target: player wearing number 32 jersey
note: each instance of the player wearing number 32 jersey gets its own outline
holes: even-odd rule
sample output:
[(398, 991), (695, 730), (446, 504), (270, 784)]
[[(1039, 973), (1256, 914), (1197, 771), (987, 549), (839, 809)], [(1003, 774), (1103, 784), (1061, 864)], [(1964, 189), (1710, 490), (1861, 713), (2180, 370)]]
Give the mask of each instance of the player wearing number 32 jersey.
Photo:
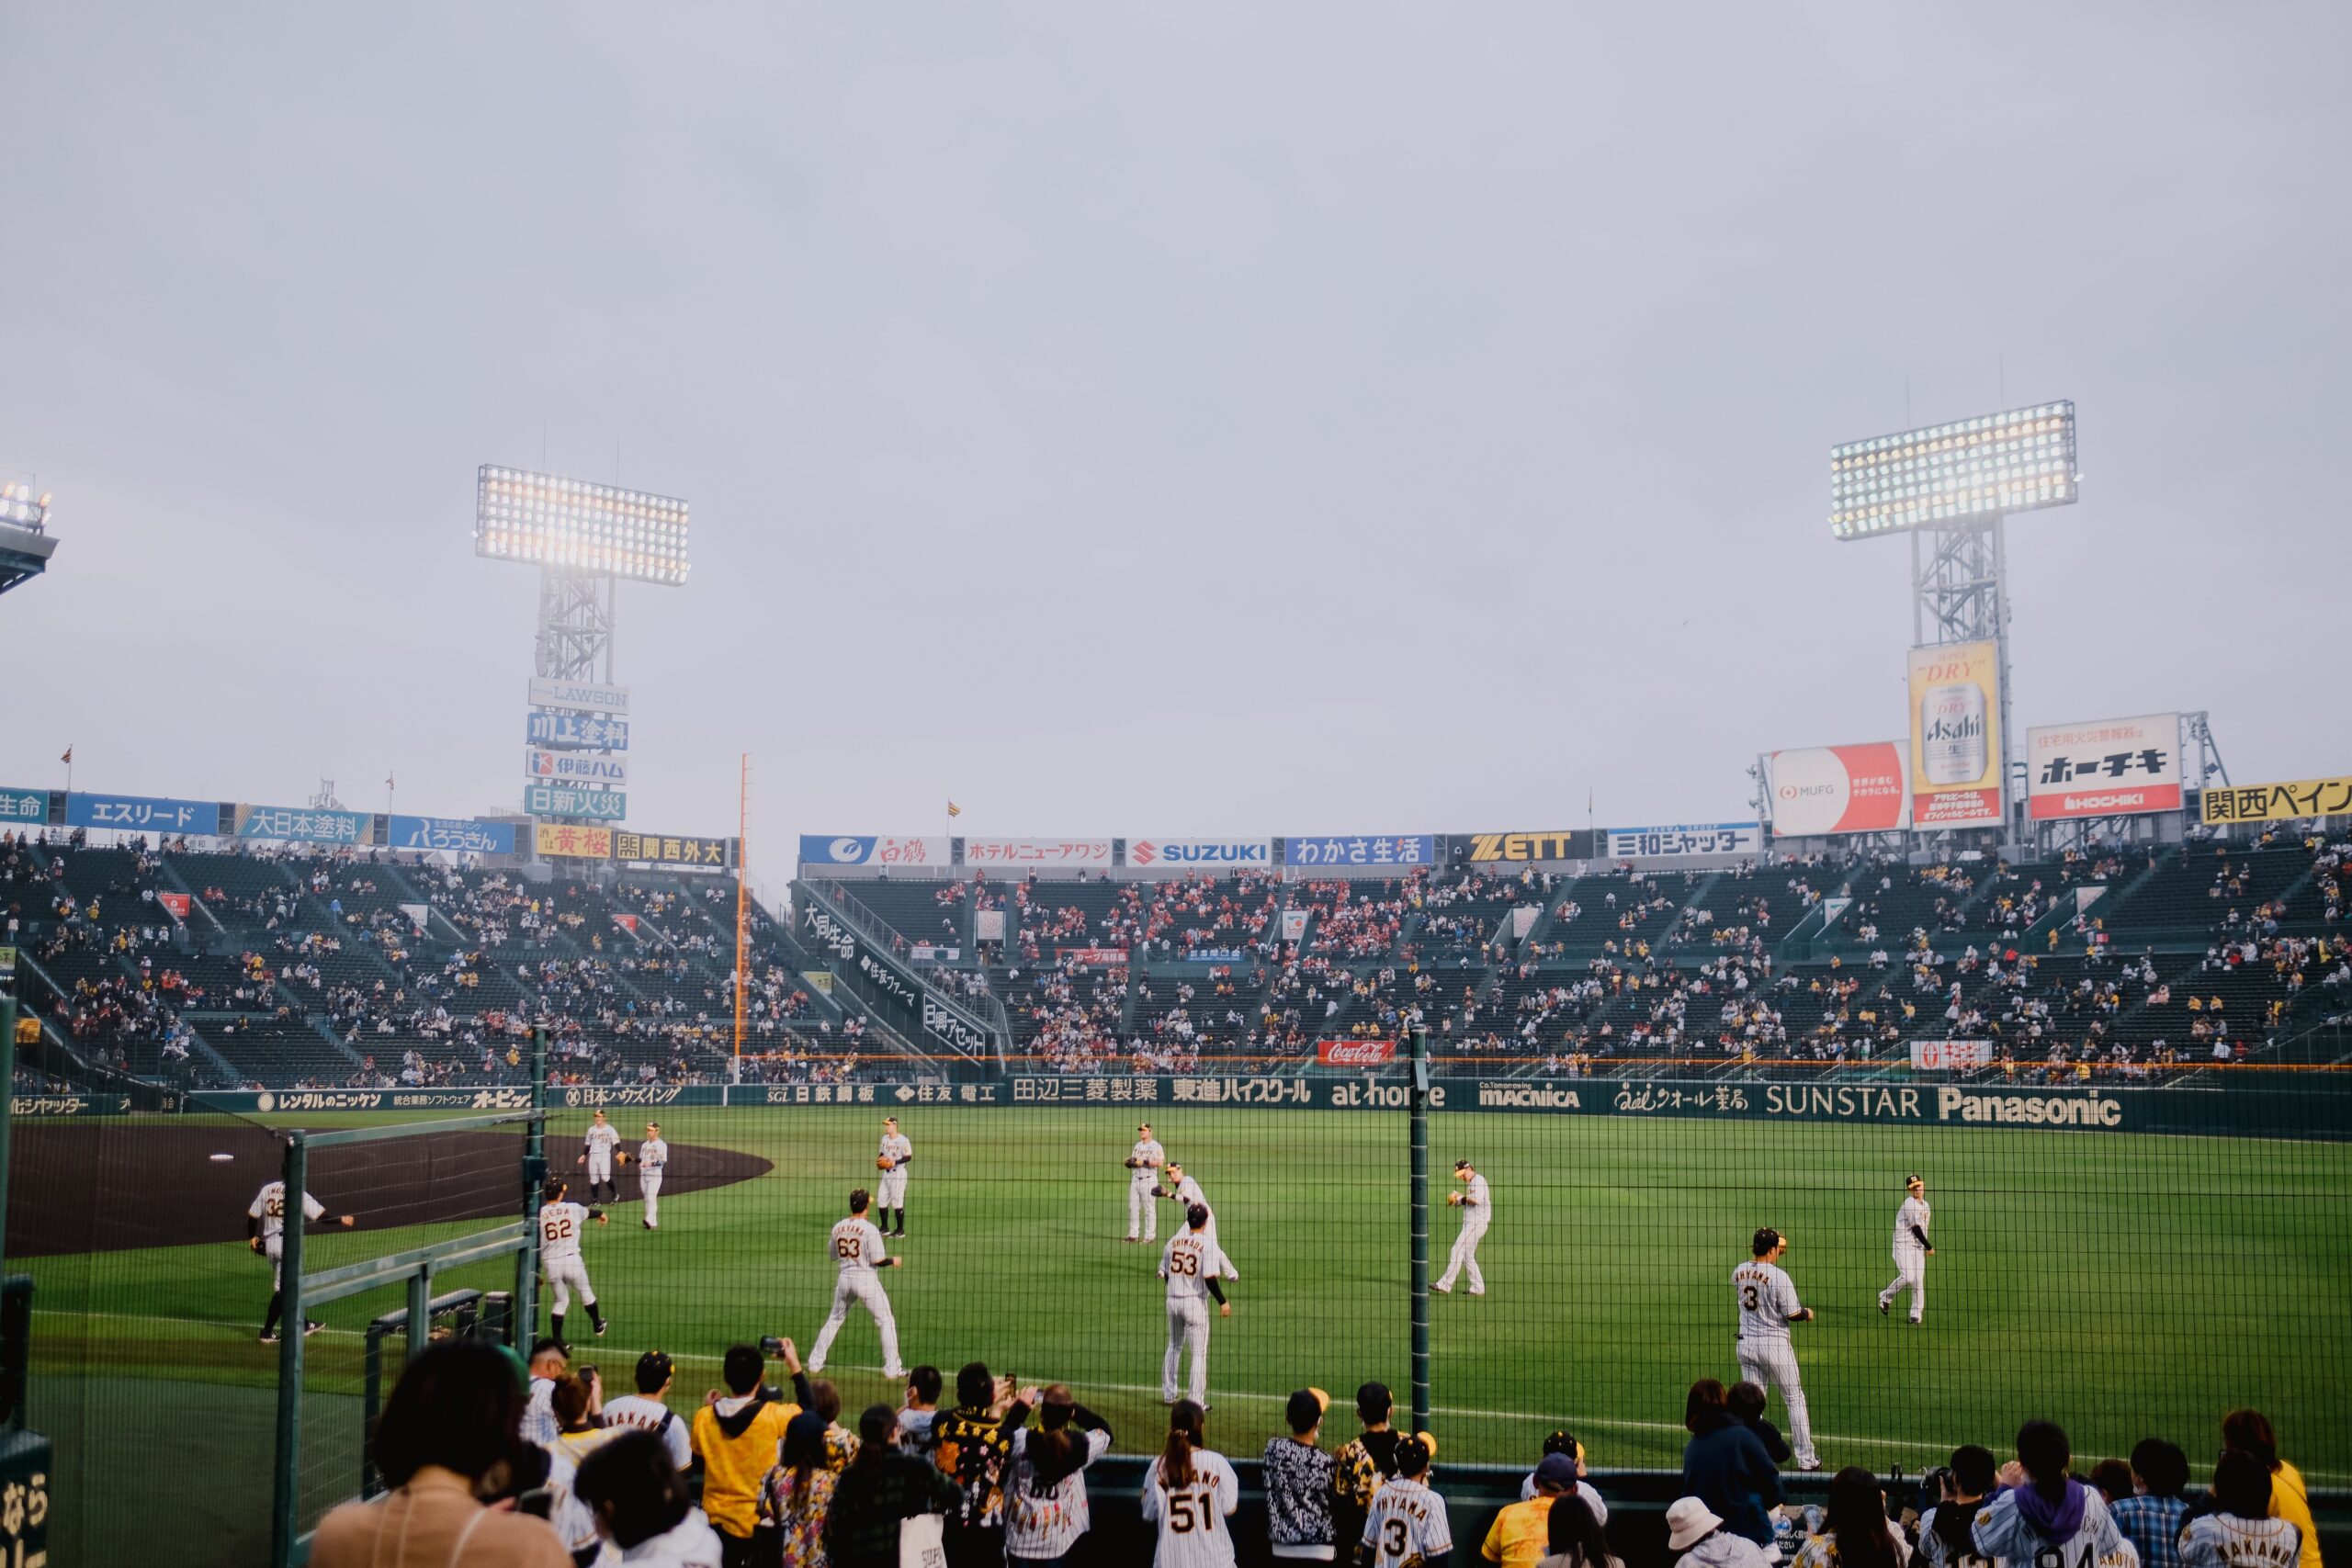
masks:
[(861, 1187), (849, 1195), (850, 1214), (832, 1227), (827, 1247), (839, 1270), (831, 1313), (823, 1325), (806, 1365), (812, 1374), (822, 1371), (829, 1352), (854, 1303), (865, 1306), (876, 1323), (887, 1378), (902, 1379), (909, 1375), (900, 1359), (893, 1310), (879, 1280), (878, 1269), (900, 1267), (903, 1259), (887, 1255), (883, 1233), (866, 1218), (871, 1201), (869, 1193)]
[(1141, 1509), (1144, 1519), (1157, 1525), (1153, 1568), (1234, 1568), (1236, 1553), (1227, 1519), (1237, 1510), (1238, 1496), (1238, 1476), (1225, 1457), (1204, 1448), (1204, 1408), (1196, 1401), (1178, 1402), (1170, 1412), (1170, 1431), (1161, 1455), (1153, 1462), (1142, 1490)]

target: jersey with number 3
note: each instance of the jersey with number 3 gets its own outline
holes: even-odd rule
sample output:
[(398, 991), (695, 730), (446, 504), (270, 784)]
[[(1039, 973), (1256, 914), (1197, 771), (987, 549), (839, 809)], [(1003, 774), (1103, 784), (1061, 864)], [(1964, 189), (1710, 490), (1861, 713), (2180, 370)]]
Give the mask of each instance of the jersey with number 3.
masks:
[(1361, 1544), (1371, 1550), (1373, 1568), (1419, 1568), (1430, 1560), (1452, 1551), (1453, 1542), (1445, 1503), (1442, 1496), (1418, 1480), (1400, 1477), (1388, 1481), (1374, 1495)]
[(542, 1205), (539, 1214), (542, 1258), (544, 1261), (555, 1261), (580, 1256), (580, 1236), (591, 1215), (584, 1206), (569, 1201)]
[(1191, 1456), (1192, 1479), (1185, 1486), (1170, 1488), (1162, 1482), (1162, 1461), (1155, 1461), (1145, 1487), (1143, 1504), (1145, 1517), (1157, 1521), (1158, 1536), (1153, 1568), (1231, 1568), (1237, 1558), (1227, 1519), (1238, 1505), (1238, 1477), (1226, 1459), (1216, 1452), (1195, 1450)]
[(1758, 1259), (1737, 1266), (1733, 1276), (1738, 1320), (1737, 1337), (1739, 1341), (1786, 1340), (1790, 1337), (1789, 1323), (1803, 1310), (1794, 1286), (1787, 1273), (1776, 1266)]

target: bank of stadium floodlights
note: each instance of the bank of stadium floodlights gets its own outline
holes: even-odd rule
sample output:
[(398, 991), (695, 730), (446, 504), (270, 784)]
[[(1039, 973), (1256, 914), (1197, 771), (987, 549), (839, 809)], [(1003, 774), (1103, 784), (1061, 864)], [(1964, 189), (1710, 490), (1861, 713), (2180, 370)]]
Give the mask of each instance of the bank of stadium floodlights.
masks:
[[(2010, 672), (2005, 525), (2008, 514), (2075, 503), (2079, 485), (2075, 405), (2063, 399), (1848, 443), (1832, 448), (1830, 531), (1843, 542), (1902, 534), (1911, 541), (1914, 646), (1990, 640), (1997, 646), (2001, 744), (2006, 754), (2017, 744), (2010, 718)], [(2001, 773), (2005, 810), (2008, 809), (2010, 759), (2005, 754)]]
[(673, 587), (683, 585), (688, 573), (688, 503), (680, 498), (485, 464), (479, 468), (475, 538), (478, 557), (539, 566), (542, 582), (534, 672), (543, 678), (611, 682), (616, 584), (624, 579)]
[(57, 542), (48, 532), (51, 495), (44, 493), (35, 497), (28, 483), (14, 481), (0, 485), (0, 592), (5, 592), (45, 570)]

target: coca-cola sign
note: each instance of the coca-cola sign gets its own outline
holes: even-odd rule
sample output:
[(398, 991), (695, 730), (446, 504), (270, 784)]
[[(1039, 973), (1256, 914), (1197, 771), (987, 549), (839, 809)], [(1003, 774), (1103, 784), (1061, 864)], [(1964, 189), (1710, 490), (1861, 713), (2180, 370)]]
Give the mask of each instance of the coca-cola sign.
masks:
[(1395, 1060), (1395, 1043), (1392, 1040), (1326, 1039), (1317, 1043), (1317, 1062), (1325, 1066), (1349, 1067), (1367, 1067), (1384, 1065)]

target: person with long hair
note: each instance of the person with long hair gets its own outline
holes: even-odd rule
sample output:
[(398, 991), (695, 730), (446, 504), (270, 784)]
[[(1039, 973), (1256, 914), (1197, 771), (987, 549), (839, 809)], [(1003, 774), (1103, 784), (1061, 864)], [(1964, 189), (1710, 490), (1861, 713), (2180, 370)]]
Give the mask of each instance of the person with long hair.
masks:
[(781, 1446), (781, 1461), (766, 1474), (758, 1506), (760, 1524), (775, 1530), (782, 1568), (828, 1568), (823, 1534), (841, 1471), (830, 1462), (827, 1416), (813, 1409), (794, 1416), (786, 1428)]
[(1170, 1430), (1162, 1450), (1146, 1474), (1141, 1499), (1143, 1518), (1157, 1525), (1154, 1568), (1233, 1568), (1237, 1558), (1227, 1520), (1238, 1506), (1238, 1478), (1225, 1457), (1205, 1447), (1204, 1406), (1189, 1399), (1178, 1401), (1170, 1411)]
[(2016, 1438), (2017, 1457), (1996, 1476), (2002, 1489), (1976, 1517), (1970, 1535), (1978, 1554), (2017, 1562), (2049, 1562), (2049, 1568), (2088, 1568), (2122, 1549), (2124, 1539), (2098, 1494), (2068, 1476), (2071, 1450), (2065, 1432), (2053, 1422), (2034, 1419), (2022, 1425)]
[(899, 1568), (900, 1528), (905, 1519), (928, 1512), (954, 1513), (963, 1497), (955, 1481), (936, 1467), (900, 1451), (895, 1444), (899, 1414), (887, 1404), (867, 1406), (859, 1418), (857, 1455), (837, 1479), (822, 1533), (831, 1568)]
[(2296, 1568), (2305, 1532), (2275, 1512), (2275, 1477), (2265, 1456), (2233, 1449), (2222, 1454), (2214, 1469), (2210, 1508), (2191, 1519), (2182, 1539), (2181, 1558), (2184, 1568)]
[(1794, 1568), (1905, 1568), (1911, 1554), (1906, 1541), (1890, 1527), (1883, 1493), (1873, 1472), (1860, 1466), (1849, 1466), (1835, 1473), (1830, 1483), (1822, 1532), (1809, 1536), (1796, 1556)]
[(2222, 1420), (2223, 1448), (2249, 1453), (2264, 1462), (2272, 1478), (2271, 1504), (2272, 1515), (2294, 1524), (2301, 1533), (2300, 1568), (2320, 1568), (2321, 1559), (2315, 1525), (2310, 1506), (2307, 1483), (2298, 1469), (2279, 1457), (2276, 1434), (2268, 1419), (2258, 1410), (2245, 1408), (2231, 1411)]
[(512, 1485), (526, 1455), (519, 1430), (525, 1398), (513, 1359), (490, 1345), (447, 1341), (428, 1348), (409, 1363), (388, 1399), (374, 1436), (372, 1459), (390, 1492), (374, 1502), (344, 1504), (325, 1516), (313, 1540), (310, 1561), (320, 1568), (571, 1568), (571, 1559), (550, 1526), (537, 1517), (489, 1509), (481, 1500)]
[(719, 1539), (690, 1500), (683, 1479), (662, 1439), (650, 1433), (625, 1429), (589, 1453), (580, 1463), (574, 1495), (591, 1512), (599, 1537), (619, 1550), (631, 1568), (719, 1568), (725, 1552)]
[(1575, 1493), (1565, 1493), (1555, 1501), (1546, 1518), (1546, 1555), (1539, 1561), (1537, 1568), (1625, 1568), (1622, 1559), (1611, 1553), (1602, 1526), (1582, 1496)]
[(1719, 1380), (1708, 1377), (1693, 1383), (1686, 1395), (1685, 1427), (1692, 1435), (1684, 1450), (1682, 1485), (1686, 1493), (1696, 1497), (1731, 1530), (1761, 1546), (1770, 1546), (1774, 1536), (1770, 1511), (1784, 1500), (1778, 1471), (1761, 1439), (1729, 1409), (1726, 1392)]

